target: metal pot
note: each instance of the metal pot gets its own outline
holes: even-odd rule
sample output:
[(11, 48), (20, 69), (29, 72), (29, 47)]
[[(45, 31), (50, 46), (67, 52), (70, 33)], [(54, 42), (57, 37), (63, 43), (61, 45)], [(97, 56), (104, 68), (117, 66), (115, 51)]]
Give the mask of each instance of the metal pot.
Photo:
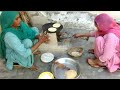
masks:
[[(54, 62), (58, 62), (73, 70), (77, 71), (77, 76), (74, 78), (77, 79), (80, 77), (80, 66), (78, 62), (70, 58), (61, 58), (59, 59), (58, 59)], [(53, 74), (56, 79), (66, 79), (64, 75), (65, 75), (65, 71), (67, 70), (63, 69), (58, 69), (58, 68), (55, 63), (53, 63), (51, 69), (51, 70)]]

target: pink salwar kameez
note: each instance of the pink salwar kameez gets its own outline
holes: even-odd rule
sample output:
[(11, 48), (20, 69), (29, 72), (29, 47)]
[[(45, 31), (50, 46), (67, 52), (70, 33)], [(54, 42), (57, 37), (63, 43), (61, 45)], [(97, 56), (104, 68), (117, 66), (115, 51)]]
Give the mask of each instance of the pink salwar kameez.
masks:
[(97, 58), (107, 67), (110, 72), (114, 72), (119, 69), (120, 69), (120, 26), (114, 21), (115, 20), (108, 15), (106, 14), (101, 14), (97, 16), (94, 21), (95, 21), (95, 22), (98, 26), (99, 27), (97, 31), (93, 32), (91, 32), (91, 36), (95, 37), (94, 53)]

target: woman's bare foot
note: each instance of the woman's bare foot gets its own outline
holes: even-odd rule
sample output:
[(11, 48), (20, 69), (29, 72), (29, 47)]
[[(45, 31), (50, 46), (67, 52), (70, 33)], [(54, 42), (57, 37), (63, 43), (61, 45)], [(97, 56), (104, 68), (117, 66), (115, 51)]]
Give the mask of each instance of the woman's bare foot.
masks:
[(41, 52), (39, 51), (37, 51), (32, 54), (36, 55), (41, 54)]
[(25, 67), (18, 65), (14, 65), (12, 66), (16, 69), (21, 69)]
[(90, 59), (90, 57), (87, 61), (89, 65), (96, 68), (102, 67), (106, 66), (104, 64), (97, 59)]
[(29, 68), (31, 71), (34, 71), (38, 69), (37, 66), (33, 65)]
[(89, 49), (88, 52), (92, 54), (94, 54), (94, 49)]
[(95, 60), (92, 59), (88, 59), (87, 62), (90, 66), (97, 68), (101, 66), (97, 65), (96, 61), (95, 63)]

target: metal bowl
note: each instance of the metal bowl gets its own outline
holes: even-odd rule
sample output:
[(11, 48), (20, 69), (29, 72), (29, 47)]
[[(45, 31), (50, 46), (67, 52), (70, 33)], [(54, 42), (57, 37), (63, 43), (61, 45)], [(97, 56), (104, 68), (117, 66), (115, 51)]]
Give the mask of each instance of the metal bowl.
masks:
[[(80, 57), (83, 53), (83, 48), (81, 47), (71, 47), (73, 48), (69, 48), (67, 51), (70, 56), (76, 57)], [(77, 52), (79, 54), (75, 55), (73, 54), (73, 52)]]
[[(78, 62), (73, 59), (69, 58), (61, 58), (59, 59), (58, 59), (54, 62), (58, 62), (62, 64), (71, 70), (75, 70), (77, 72), (77, 76), (74, 78), (77, 79), (80, 77), (80, 66)], [(51, 70), (53, 74), (56, 79), (66, 79), (65, 74), (65, 72), (69, 69), (63, 68), (58, 68), (58, 66), (54, 63), (53, 62), (51, 69)]]
[(41, 61), (45, 63), (49, 63), (50, 62), (54, 59), (54, 55), (53, 54), (48, 52), (49, 53), (43, 53), (41, 56)]

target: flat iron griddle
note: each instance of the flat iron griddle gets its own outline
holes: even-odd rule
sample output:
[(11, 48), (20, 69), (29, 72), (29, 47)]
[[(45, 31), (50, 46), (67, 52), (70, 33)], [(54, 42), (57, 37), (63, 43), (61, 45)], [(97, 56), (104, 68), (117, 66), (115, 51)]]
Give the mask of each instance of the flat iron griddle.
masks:
[(42, 28), (43, 32), (47, 31), (46, 32), (49, 33), (56, 33), (57, 37), (57, 40), (60, 41), (60, 36), (61, 36), (60, 32), (63, 28), (63, 27), (62, 23), (61, 26), (55, 29), (58, 29), (54, 32), (52, 32), (48, 31), (48, 27), (49, 28), (54, 26), (52, 25), (56, 23), (47, 23), (43, 25)]
[(58, 34), (63, 28), (63, 25), (59, 26), (61, 27), (55, 28), (58, 29), (54, 32), (52, 32), (48, 31), (48, 27), (49, 28), (54, 26), (52, 25), (56, 23), (47, 23), (42, 26), (43, 32), (47, 31), (46, 32), (49, 33), (54, 33)]

